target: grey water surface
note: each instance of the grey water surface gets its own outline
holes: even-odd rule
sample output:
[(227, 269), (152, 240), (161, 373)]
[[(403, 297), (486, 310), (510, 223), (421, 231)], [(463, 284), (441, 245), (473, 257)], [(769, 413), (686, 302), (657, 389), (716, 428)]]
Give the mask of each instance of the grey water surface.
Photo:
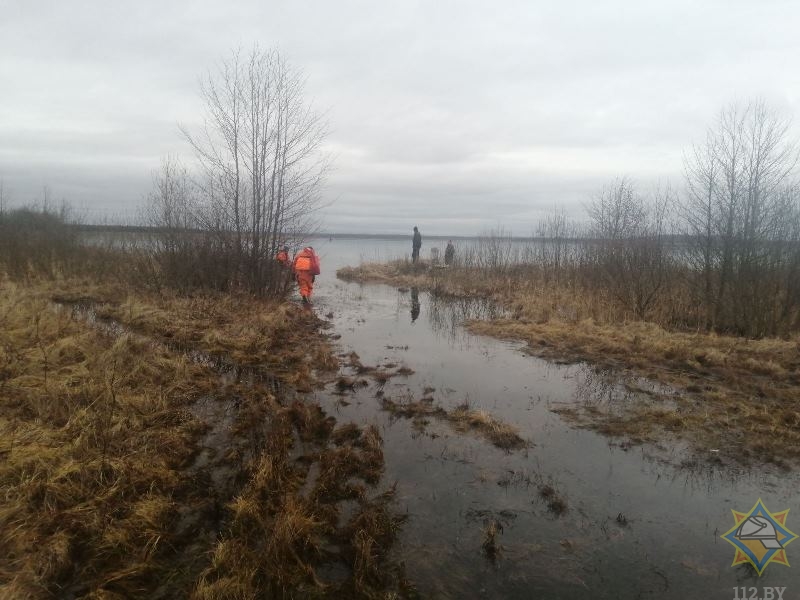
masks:
[[(551, 409), (586, 402), (625, 404), (642, 400), (589, 365), (556, 365), (526, 354), (522, 345), (469, 334), (459, 324), (466, 318), (487, 318), (498, 310), (478, 301), (443, 301), (421, 291), (341, 282), (334, 277), (336, 268), (364, 260), (385, 260), (410, 254), (410, 242), (326, 239), (312, 240), (322, 259), (322, 274), (317, 280), (313, 310), (322, 317), (329, 314), (342, 353), (355, 351), (364, 365), (398, 364), (414, 370), (410, 376), (392, 378), (381, 391), (393, 399), (431, 397), (447, 410), (465, 402), (519, 428), (520, 434), (532, 443), (528, 449), (507, 452), (479, 437), (454, 431), (447, 423), (432, 420), (423, 430), (382, 410), (375, 381), (342, 397), (327, 389), (316, 394), (320, 403), (340, 420), (378, 425), (383, 435), (386, 469), (382, 486), (397, 485), (395, 509), (408, 515), (392, 557), (405, 564), (406, 574), (423, 598), (734, 598), (734, 587), (785, 586), (784, 598), (800, 598), (800, 569), (771, 563), (760, 578), (749, 565), (732, 566), (735, 549), (720, 537), (734, 525), (731, 509), (746, 513), (760, 497), (772, 512), (790, 509), (787, 527), (800, 532), (799, 475), (768, 466), (723, 465), (670, 439), (656, 445), (632, 446), (567, 423)], [(501, 526), (499, 554), (492, 559), (483, 551), (484, 529), (493, 521)], [(547, 484), (566, 502), (567, 510), (557, 515), (539, 492)], [(790, 565), (800, 558), (800, 544), (786, 549)]]

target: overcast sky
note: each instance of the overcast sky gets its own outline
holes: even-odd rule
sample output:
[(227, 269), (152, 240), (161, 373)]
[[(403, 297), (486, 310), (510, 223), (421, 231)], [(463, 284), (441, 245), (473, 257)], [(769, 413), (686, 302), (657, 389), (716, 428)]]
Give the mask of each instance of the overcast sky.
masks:
[(681, 185), (682, 151), (701, 138), (723, 105), (758, 97), (796, 119), (799, 106), (800, 2), (751, 0), (525, 2), (367, 1), (159, 1), (0, 0), (0, 173), (6, 193), (16, 205), (41, 199), (44, 185), (55, 199), (65, 198), (90, 218), (133, 219), (151, 185), (151, 174), (165, 154), (192, 155), (177, 126), (201, 122), (198, 77), (234, 47), (275, 46), (307, 76), (307, 94), (317, 108), (327, 111), (331, 130), (325, 146), (335, 158), (325, 189), (324, 230), (338, 232), (406, 233), (415, 223), (427, 234), (472, 234), (500, 225), (518, 235), (529, 235), (536, 220), (555, 206), (577, 215), (593, 192), (617, 175), (630, 175), (644, 188), (659, 180)]

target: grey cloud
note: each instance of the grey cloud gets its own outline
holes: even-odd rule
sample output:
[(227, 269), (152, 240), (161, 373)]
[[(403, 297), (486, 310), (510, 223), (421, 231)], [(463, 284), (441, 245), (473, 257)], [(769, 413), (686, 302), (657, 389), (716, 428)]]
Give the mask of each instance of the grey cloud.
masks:
[(800, 12), (797, 3), (728, 1), (651, 3), (626, 1), (555, 3), (508, 2), (492, 6), (485, 2), (255, 2), (124, 2), (19, 1), (6, 3), (0, 13), (0, 175), (18, 198), (35, 197), (44, 182), (95, 213), (131, 214), (150, 188), (150, 172), (165, 153), (190, 155), (175, 123), (197, 124), (201, 118), (197, 89), (198, 77), (235, 46), (276, 45), (307, 75), (307, 94), (331, 121), (330, 148), (336, 159), (323, 196), (336, 207), (325, 211), (325, 229), (360, 228), (402, 233), (415, 221), (432, 231), (470, 233), (503, 222), (527, 225), (556, 204), (578, 214), (585, 199), (605, 181), (623, 173), (647, 181), (658, 178), (681, 181), (681, 151), (700, 138), (718, 110), (730, 101), (762, 95), (789, 114), (798, 110), (800, 90), (785, 62), (800, 51), (794, 27)]

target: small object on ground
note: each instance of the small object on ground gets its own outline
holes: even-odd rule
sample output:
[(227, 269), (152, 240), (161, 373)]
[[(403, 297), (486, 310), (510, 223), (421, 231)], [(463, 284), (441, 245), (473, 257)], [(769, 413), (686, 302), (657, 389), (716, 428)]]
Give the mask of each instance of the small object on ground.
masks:
[(501, 547), (497, 541), (497, 535), (503, 532), (502, 524), (495, 519), (491, 519), (484, 531), (484, 539), (482, 544), (482, 548), (487, 558), (493, 561), (498, 557), (501, 551)]

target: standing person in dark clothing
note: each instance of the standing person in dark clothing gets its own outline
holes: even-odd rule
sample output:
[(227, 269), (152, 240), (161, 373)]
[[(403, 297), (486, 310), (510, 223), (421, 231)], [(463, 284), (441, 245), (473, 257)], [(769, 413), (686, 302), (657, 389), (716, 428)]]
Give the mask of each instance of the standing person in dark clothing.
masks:
[(416, 263), (419, 257), (419, 253), (421, 246), (422, 242), (422, 238), (417, 226), (414, 226), (413, 231), (414, 231), (412, 245), (412, 262)]
[(445, 251), (444, 256), (445, 265), (452, 265), (454, 259), (455, 249), (451, 239), (449, 240), (446, 247)]

